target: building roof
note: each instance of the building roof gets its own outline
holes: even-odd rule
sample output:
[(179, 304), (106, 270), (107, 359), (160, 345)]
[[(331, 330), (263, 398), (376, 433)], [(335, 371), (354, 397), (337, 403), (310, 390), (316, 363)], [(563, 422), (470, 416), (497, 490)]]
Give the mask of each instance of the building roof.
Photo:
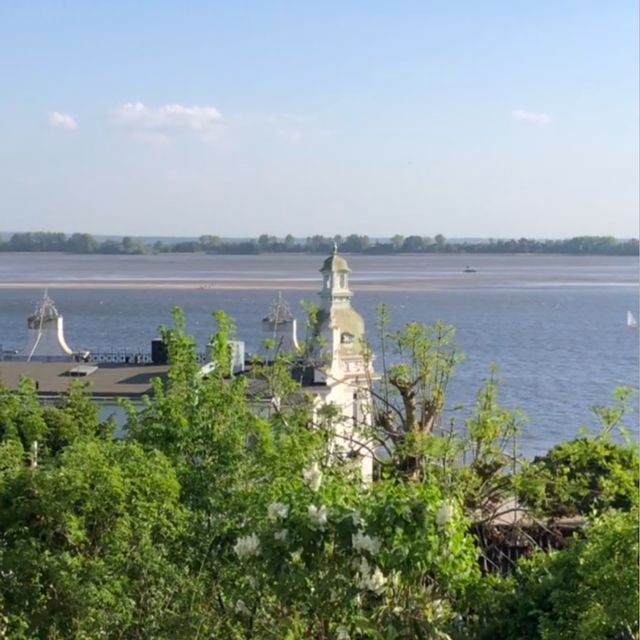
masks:
[(124, 397), (135, 398), (152, 393), (152, 378), (165, 378), (169, 369), (169, 365), (157, 365), (101, 364), (93, 371), (83, 370), (74, 362), (0, 362), (0, 386), (16, 389), (21, 378), (26, 377), (33, 379), (36, 383), (38, 396), (58, 396), (66, 392), (74, 381), (89, 382), (90, 392), (94, 397)]
[[(74, 362), (12, 362), (0, 362), (0, 387), (17, 388), (22, 377), (29, 377), (37, 383), (37, 394), (42, 397), (57, 397), (68, 391), (73, 381), (89, 382), (89, 393), (96, 398), (113, 398), (124, 397), (133, 399), (153, 394), (152, 380), (155, 378), (166, 379), (170, 365), (136, 364), (120, 364), (80, 365)], [(248, 397), (255, 400), (267, 395), (270, 387), (261, 375), (254, 376), (249, 368), (241, 374), (247, 377), (249, 383), (247, 390)], [(326, 391), (326, 384), (314, 382), (313, 376), (304, 375), (294, 367), (292, 377), (301, 383), (301, 388), (295, 393), (302, 394), (309, 391), (316, 395)]]
[(320, 271), (322, 272), (329, 271), (344, 271), (348, 272), (351, 271), (345, 258), (339, 255), (338, 255), (337, 251), (334, 251), (331, 256), (326, 258)]

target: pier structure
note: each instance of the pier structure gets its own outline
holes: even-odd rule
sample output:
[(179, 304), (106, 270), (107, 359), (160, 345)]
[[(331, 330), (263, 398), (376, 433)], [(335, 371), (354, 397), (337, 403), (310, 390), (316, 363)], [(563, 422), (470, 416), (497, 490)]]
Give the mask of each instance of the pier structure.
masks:
[(269, 349), (263, 349), (266, 353), (271, 352), (274, 354), (281, 352), (296, 352), (300, 349), (297, 338), (297, 321), (283, 297), (280, 291), (277, 297), (272, 304), (268, 313), (263, 319), (261, 324), (264, 338), (270, 340), (274, 343), (269, 345)]
[[(363, 477), (370, 478), (373, 470), (372, 446), (370, 442), (372, 419), (371, 385), (374, 378), (373, 359), (366, 346), (364, 320), (351, 304), (353, 294), (349, 286), (350, 269), (345, 258), (335, 249), (321, 266), (322, 284), (319, 294), (320, 303), (308, 328), (305, 344), (298, 343), (296, 319), (280, 294), (261, 323), (263, 335), (272, 339), (271, 349), (262, 360), (267, 362), (280, 353), (286, 354), (291, 366), (290, 375), (300, 383), (302, 392), (312, 397), (315, 424), (322, 423), (323, 407), (333, 406), (331, 453), (338, 458), (352, 460), (361, 466)], [(34, 379), (39, 397), (53, 402), (67, 391), (74, 380), (80, 378), (90, 383), (89, 393), (107, 407), (117, 410), (119, 398), (126, 397), (137, 403), (153, 393), (153, 378), (166, 378), (170, 367), (166, 346), (161, 338), (151, 340), (151, 351), (75, 352), (66, 342), (62, 315), (46, 292), (33, 313), (29, 316), (27, 341), (22, 352), (3, 352), (0, 357), (0, 381), (10, 387), (17, 387), (22, 376)], [(280, 402), (261, 378), (260, 368), (253, 370), (254, 360), (245, 356), (244, 342), (232, 341), (229, 345), (231, 360), (228, 376), (247, 376), (247, 392), (257, 412), (269, 411)], [(204, 376), (216, 366), (208, 353), (196, 354), (201, 367), (199, 375)]]
[(16, 359), (25, 360), (29, 362), (57, 362), (81, 360), (87, 353), (75, 353), (67, 344), (64, 333), (63, 317), (56, 307), (54, 302), (45, 290), (42, 300), (36, 306), (34, 313), (28, 317), (27, 322), (28, 331), (25, 347)]

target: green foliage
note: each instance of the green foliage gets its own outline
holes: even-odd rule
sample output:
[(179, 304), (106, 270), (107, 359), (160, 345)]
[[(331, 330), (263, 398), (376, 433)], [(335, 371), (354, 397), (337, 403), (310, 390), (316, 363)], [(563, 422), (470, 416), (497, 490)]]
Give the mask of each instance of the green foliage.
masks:
[(638, 541), (639, 533), (637, 512), (625, 513), (613, 511), (599, 517), (591, 523), (584, 538), (575, 539), (567, 550), (546, 554), (539, 552), (530, 560), (521, 562), (515, 575), (485, 594), (485, 621), (473, 636), (480, 638), (500, 638), (504, 640), (565, 640), (569, 638), (588, 638), (592, 640), (631, 640), (638, 637)]
[(20, 381), (17, 392), (0, 387), (0, 443), (12, 442), (21, 447), (25, 461), (33, 461), (34, 456), (41, 460), (56, 453), (82, 436), (92, 436), (107, 438), (113, 435), (114, 425), (110, 422), (100, 422), (98, 418), (98, 408), (87, 393), (87, 387), (81, 383), (73, 383), (57, 404), (42, 404), (37, 395), (34, 382), (26, 377)]
[(318, 234), (299, 242), (290, 234), (281, 239), (264, 233), (256, 239), (246, 241), (232, 240), (225, 241), (215, 235), (203, 235), (196, 239), (177, 240), (170, 243), (159, 240), (145, 245), (144, 239), (136, 239), (126, 236), (119, 240), (109, 239), (100, 242), (88, 233), (75, 233), (68, 237), (62, 232), (24, 232), (12, 234), (8, 241), (0, 240), (0, 251), (65, 251), (74, 253), (123, 254), (161, 253), (168, 252), (188, 253), (199, 252), (234, 254), (255, 254), (265, 252), (319, 252), (326, 253), (331, 251), (334, 240), (343, 252), (375, 254), (444, 252), (451, 253), (552, 253), (638, 256), (638, 239), (619, 240), (610, 236), (583, 236), (563, 240), (503, 239), (472, 243), (449, 243), (442, 234), (436, 234), (434, 238), (413, 235), (405, 238), (396, 234), (388, 241), (371, 241), (367, 235), (350, 234), (345, 238), (340, 236), (326, 237)]
[(589, 513), (594, 510), (599, 511), (612, 507), (627, 511), (637, 504), (638, 488), (638, 470), (639, 460), (637, 451), (629, 447), (598, 438), (579, 438), (556, 446), (544, 456), (535, 459), (518, 477), (521, 498), (527, 505), (541, 513), (545, 513), (555, 517), (563, 517)]
[(513, 474), (519, 461), (517, 454), (517, 437), (526, 418), (521, 411), (503, 408), (498, 402), (498, 391), (497, 370), (492, 367), (489, 377), (478, 392), (474, 409), (471, 415), (465, 422), (465, 430), (460, 440), (463, 464), (458, 470), (458, 476), (455, 483), (462, 494), (466, 507), (485, 517), (492, 517), (514, 493)]
[(638, 490), (640, 461), (637, 448), (627, 439), (625, 443), (614, 442), (612, 435), (616, 428), (627, 434), (620, 424), (628, 411), (627, 400), (631, 391), (625, 387), (614, 391), (615, 404), (607, 407), (595, 407), (594, 411), (601, 420), (602, 430), (594, 436), (584, 436), (555, 446), (545, 455), (534, 459), (532, 463), (524, 467), (516, 479), (521, 498), (527, 505), (541, 513), (556, 517), (571, 516), (614, 508), (627, 511), (638, 505)]
[(171, 466), (161, 454), (148, 455), (134, 443), (114, 443), (91, 439), (80, 439), (67, 448), (52, 464), (21, 470), (0, 486), (0, 529), (2, 533), (0, 555), (3, 571), (2, 597), (7, 626), (6, 637), (74, 638), (167, 637), (166, 632), (155, 634), (155, 630), (170, 628), (173, 623), (171, 608), (184, 577), (170, 558), (170, 548), (182, 529), (185, 513), (179, 504), (179, 486)]
[(236, 600), (235, 608), (247, 627), (249, 637), (284, 638), (294, 619), (300, 637), (331, 638), (340, 629), (354, 637), (381, 638), (430, 638), (451, 623), (455, 614), (452, 604), (477, 578), (476, 552), (459, 508), (445, 500), (436, 487), (418, 483), (379, 482), (370, 487), (362, 486), (355, 478), (350, 481), (344, 470), (333, 467), (307, 469), (323, 475), (318, 485), (305, 486), (296, 477), (283, 485), (276, 501), (247, 523), (245, 534), (237, 544), (242, 576), (230, 593)]
[[(613, 441), (625, 414), (626, 391), (618, 393), (618, 404), (598, 409), (604, 433), (556, 447), (543, 459), (518, 472), (516, 439), (522, 416), (499, 405), (497, 379), (492, 371), (463, 427), (440, 424), (447, 384), (457, 360), (452, 327), (412, 325), (391, 333), (384, 309), (380, 317), (382, 380), (374, 389), (379, 430), (364, 435), (391, 446), (374, 483), (363, 483), (357, 462), (337, 453), (334, 436), (342, 409), (333, 405), (316, 407), (290, 375), (300, 355), (274, 351), (245, 375), (231, 376), (229, 344), (234, 326), (225, 314), (214, 313), (216, 332), (209, 343), (212, 362), (203, 370), (181, 313), (176, 309), (174, 327), (161, 329), (171, 364), (167, 380), (154, 382), (155, 397), (141, 408), (128, 404), (128, 423), (124, 441), (114, 441), (112, 424), (98, 422), (96, 406), (77, 385), (57, 405), (40, 405), (32, 382), (24, 380), (17, 391), (0, 391), (0, 638), (157, 639), (181, 638), (363, 640), (454, 638), (625, 638), (637, 632), (637, 519), (633, 505), (637, 505), (637, 452)], [(478, 569), (479, 547), (470, 534), (471, 517), (487, 519), (517, 488), (546, 516), (570, 505), (577, 511), (616, 508), (598, 517), (568, 549), (523, 562), (514, 577), (481, 576)], [(318, 309), (309, 307), (311, 331)], [(313, 355), (319, 345), (315, 342), (304, 352)]]
[(380, 383), (373, 388), (375, 425), (383, 434), (382, 440), (390, 444), (399, 468), (411, 474), (420, 466), (420, 454), (415, 448), (422, 440), (421, 436), (431, 434), (438, 423), (444, 407), (447, 386), (454, 369), (461, 358), (453, 343), (455, 328), (440, 322), (430, 326), (412, 322), (399, 331), (390, 331), (389, 326), (389, 312), (383, 304), (379, 309), (377, 325), (379, 348), (382, 358), (382, 370)]

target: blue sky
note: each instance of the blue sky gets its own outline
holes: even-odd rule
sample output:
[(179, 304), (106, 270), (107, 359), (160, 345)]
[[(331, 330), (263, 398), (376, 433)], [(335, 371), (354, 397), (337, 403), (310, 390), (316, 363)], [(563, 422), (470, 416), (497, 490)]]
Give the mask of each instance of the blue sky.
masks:
[(83, 231), (114, 234), (254, 236), (364, 233), (374, 236), (401, 234), (495, 237), (559, 237), (603, 233), (626, 237), (638, 235), (638, 19), (636, 1), (458, 2), (401, 1), (245, 2), (48, 2), (0, 3), (0, 229)]

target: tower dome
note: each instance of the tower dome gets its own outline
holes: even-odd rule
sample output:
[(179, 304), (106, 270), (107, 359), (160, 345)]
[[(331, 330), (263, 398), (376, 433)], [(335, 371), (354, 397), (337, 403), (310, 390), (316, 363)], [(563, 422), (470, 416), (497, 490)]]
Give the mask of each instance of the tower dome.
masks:
[(326, 353), (330, 350), (332, 367), (345, 365), (347, 361), (354, 358), (361, 359), (363, 352), (363, 341), (365, 334), (364, 320), (360, 315), (351, 305), (352, 292), (349, 287), (349, 275), (351, 271), (345, 258), (339, 255), (335, 243), (332, 254), (325, 259), (320, 270), (323, 276), (323, 284), (320, 293), (321, 302), (317, 318), (316, 335), (322, 338), (326, 346), (321, 349)]

